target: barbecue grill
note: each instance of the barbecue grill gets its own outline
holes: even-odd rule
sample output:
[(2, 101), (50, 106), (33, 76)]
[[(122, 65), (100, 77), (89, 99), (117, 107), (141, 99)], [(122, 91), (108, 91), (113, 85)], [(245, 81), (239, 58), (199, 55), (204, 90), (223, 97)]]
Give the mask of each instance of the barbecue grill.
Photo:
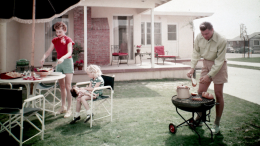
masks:
[[(188, 97), (190, 98), (184, 99), (177, 98), (177, 94), (172, 97), (172, 102), (175, 106), (176, 107), (176, 111), (179, 115), (184, 121), (184, 122), (178, 125), (177, 126), (171, 123), (169, 125), (169, 131), (174, 134), (176, 133), (177, 129), (177, 128), (186, 123), (186, 124), (190, 126), (190, 127), (199, 137), (199, 143), (201, 138), (199, 134), (196, 130), (196, 127), (200, 125), (198, 124), (202, 121), (207, 126), (211, 133), (211, 140), (213, 140), (213, 134), (211, 130), (207, 124), (206, 123), (206, 122), (210, 122), (210, 111), (211, 109), (216, 103), (214, 99), (211, 99), (211, 100), (201, 97), (201, 95), (192, 96)], [(189, 112), (192, 112), (192, 116), (190, 119), (186, 120), (178, 111), (178, 109)], [(197, 113), (200, 118), (199, 121), (195, 121), (194, 117), (194, 113)], [(193, 98), (198, 98), (199, 97), (203, 100), (201, 101), (197, 101), (191, 99)], [(198, 112), (202, 112), (202, 115), (199, 115)]]

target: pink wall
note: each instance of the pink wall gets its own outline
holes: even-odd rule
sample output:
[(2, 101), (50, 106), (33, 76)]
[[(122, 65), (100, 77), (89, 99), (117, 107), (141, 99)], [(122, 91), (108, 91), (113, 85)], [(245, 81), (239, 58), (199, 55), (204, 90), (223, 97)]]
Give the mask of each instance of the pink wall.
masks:
[[(110, 60), (110, 33), (109, 29), (108, 20), (107, 18), (91, 18), (91, 9), (92, 8), (88, 7), (87, 14), (87, 26), (88, 32), (87, 30), (88, 39), (87, 37), (88, 42), (87, 46), (88, 46), (87, 50), (88, 64), (104, 65), (108, 65)], [(84, 8), (82, 7), (78, 7), (74, 9), (74, 41), (80, 43), (82, 47), (83, 45), (84, 47)], [(80, 58), (80, 60), (84, 58), (83, 54)]]

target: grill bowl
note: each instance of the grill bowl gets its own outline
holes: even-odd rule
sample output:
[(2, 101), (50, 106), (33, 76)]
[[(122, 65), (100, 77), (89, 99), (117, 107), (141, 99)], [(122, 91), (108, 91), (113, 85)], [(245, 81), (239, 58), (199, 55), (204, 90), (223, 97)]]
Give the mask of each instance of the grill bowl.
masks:
[[(210, 100), (202, 97), (200, 95), (194, 96), (190, 96), (189, 98), (185, 99), (181, 99), (177, 98), (177, 95), (174, 95), (172, 98), (172, 102), (176, 107), (185, 111), (192, 112), (201, 112), (211, 109), (215, 104), (215, 99)], [(191, 99), (195, 97), (201, 97), (202, 99), (202, 101), (195, 101)]]

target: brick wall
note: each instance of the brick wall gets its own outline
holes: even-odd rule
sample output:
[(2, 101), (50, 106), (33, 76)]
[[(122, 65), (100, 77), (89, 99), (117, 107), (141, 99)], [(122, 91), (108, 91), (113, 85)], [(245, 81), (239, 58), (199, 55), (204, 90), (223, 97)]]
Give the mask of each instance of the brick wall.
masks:
[[(89, 6), (87, 12), (88, 13), (87, 18), (87, 26), (88, 32), (87, 30), (88, 39), (87, 37), (88, 42), (87, 46), (88, 46), (87, 50), (88, 64), (104, 65), (108, 65), (109, 64), (110, 56), (110, 37), (109, 33), (110, 33), (109, 29), (108, 20), (107, 18), (91, 18), (91, 9)], [(84, 48), (84, 8), (82, 7), (78, 7), (74, 9), (74, 41), (80, 43)], [(81, 57), (80, 55), (80, 59), (84, 59), (83, 53)]]

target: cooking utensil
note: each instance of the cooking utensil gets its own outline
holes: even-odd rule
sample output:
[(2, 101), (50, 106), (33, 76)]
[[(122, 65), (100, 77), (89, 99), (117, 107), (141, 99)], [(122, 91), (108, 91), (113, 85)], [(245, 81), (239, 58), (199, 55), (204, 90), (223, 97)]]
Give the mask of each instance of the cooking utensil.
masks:
[(187, 86), (180, 85), (182, 86), (177, 86), (177, 98), (182, 99), (186, 99), (190, 97), (191, 95), (189, 90), (191, 89)]
[(197, 83), (196, 79), (192, 77), (194, 76), (191, 74), (191, 78), (192, 86), (195, 87), (196, 87)]

